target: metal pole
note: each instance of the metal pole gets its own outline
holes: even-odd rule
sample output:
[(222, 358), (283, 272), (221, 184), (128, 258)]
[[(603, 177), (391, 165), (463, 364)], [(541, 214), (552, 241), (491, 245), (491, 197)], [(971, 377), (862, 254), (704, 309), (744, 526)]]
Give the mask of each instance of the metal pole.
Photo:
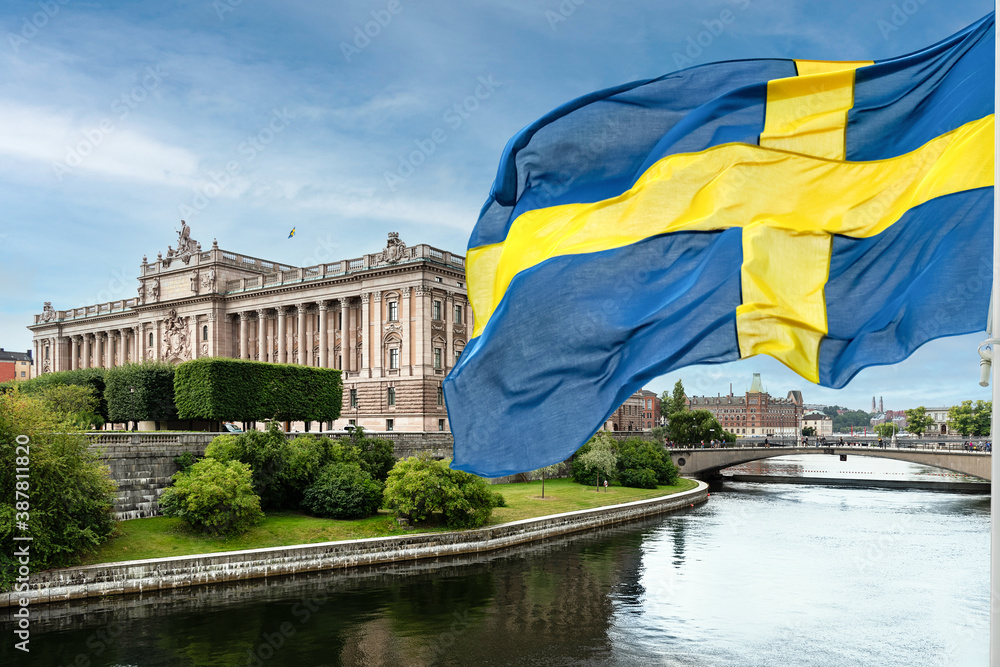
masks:
[[(991, 549), (990, 582), (990, 667), (1000, 667), (1000, 604), (1000, 458), (991, 455)], [(1000, 286), (1000, 208), (1000, 199), (994, 186), (993, 278), (991, 303), (993, 328), (1000, 322), (1000, 299), (995, 297)], [(1000, 421), (1000, 391), (997, 386), (1000, 375), (997, 370), (1000, 360), (994, 354), (992, 368), (992, 399), (991, 444), (996, 444), (996, 426)], [(1000, 153), (1000, 136), (995, 132), (995, 147), (994, 174)], [(1000, 86), (995, 86), (995, 110), (1000, 106)], [(997, 68), (995, 56), (995, 84), (1000, 80), (1000, 72)], [(995, 41), (995, 55), (1000, 55), (1000, 41)], [(994, 353), (999, 349), (998, 346), (993, 346)]]

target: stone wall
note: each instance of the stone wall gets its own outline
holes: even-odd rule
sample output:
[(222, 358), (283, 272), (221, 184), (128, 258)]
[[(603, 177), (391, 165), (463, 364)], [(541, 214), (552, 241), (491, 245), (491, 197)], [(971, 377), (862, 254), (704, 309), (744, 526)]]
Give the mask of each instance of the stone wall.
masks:
[[(111, 476), (118, 484), (114, 510), (116, 520), (126, 520), (160, 515), (157, 499), (170, 484), (172, 475), (179, 469), (174, 459), (187, 451), (198, 457), (203, 456), (208, 445), (219, 433), (104, 433), (91, 435), (95, 443), (92, 448), (111, 469)], [(404, 458), (421, 454), (440, 459), (452, 458), (453, 439), (450, 433), (385, 433), (367, 432), (369, 436), (393, 439), (396, 458)], [(298, 437), (300, 433), (289, 433), (288, 438)]]
[(32, 574), (28, 592), (0, 593), (0, 607), (16, 606), (25, 597), (33, 604), (142, 592), (286, 575), (304, 572), (355, 567), (483, 552), (620, 523), (691, 506), (707, 499), (707, 485), (700, 481), (694, 490), (663, 497), (518, 521), (474, 530), (377, 538), (133, 561), (51, 570)]

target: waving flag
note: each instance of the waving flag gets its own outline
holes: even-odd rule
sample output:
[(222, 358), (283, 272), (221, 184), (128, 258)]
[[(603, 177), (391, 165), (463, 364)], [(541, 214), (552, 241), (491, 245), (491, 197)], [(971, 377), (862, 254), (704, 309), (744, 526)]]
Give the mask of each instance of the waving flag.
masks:
[(455, 441), (454, 467), (490, 477), (529, 470), (564, 460), (586, 441), (624, 400), (651, 379), (686, 365), (720, 363), (760, 354), (771, 355), (813, 383), (842, 388), (862, 367), (898, 362), (933, 338), (984, 330), (991, 286), (993, 192), (994, 18), (992, 14), (945, 41), (914, 54), (878, 62), (832, 62), (766, 59), (715, 63), (590, 94), (557, 109), (520, 131), (505, 147), (494, 186), (470, 239), (466, 270), (475, 323), (473, 337), (443, 386)]
[(293, 227), (290, 232), (287, 238), (292, 238), (295, 234), (295, 228)]

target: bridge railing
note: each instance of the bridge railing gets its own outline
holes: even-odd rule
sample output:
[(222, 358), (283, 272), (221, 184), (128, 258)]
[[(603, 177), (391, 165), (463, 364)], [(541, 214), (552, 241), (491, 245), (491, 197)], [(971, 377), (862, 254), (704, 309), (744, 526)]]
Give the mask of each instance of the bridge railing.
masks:
[(839, 439), (818, 443), (811, 439), (806, 445), (801, 440), (789, 438), (769, 438), (766, 445), (763, 440), (739, 440), (734, 443), (721, 443), (700, 445), (676, 445), (668, 444), (668, 448), (689, 450), (706, 449), (794, 448), (804, 448), (820, 450), (835, 447), (870, 449), (942, 451), (991, 453), (991, 443), (929, 442), (898, 440), (894, 446), (890, 440), (884, 440), (880, 448), (878, 441), (850, 440), (845, 439), (842, 443)]

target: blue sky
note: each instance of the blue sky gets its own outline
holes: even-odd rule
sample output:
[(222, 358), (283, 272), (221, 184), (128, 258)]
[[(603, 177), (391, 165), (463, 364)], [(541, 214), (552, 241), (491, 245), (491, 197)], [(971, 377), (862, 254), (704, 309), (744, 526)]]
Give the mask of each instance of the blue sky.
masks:
[[(685, 3), (596, 0), (459, 2), (380, 0), (327, 3), (298, 0), (229, 0), (159, 3), (48, 0), (41, 2), (7, 1), (0, 8), (0, 198), (6, 205), (0, 232), (0, 347), (26, 351), (31, 341), (26, 325), (46, 300), (63, 309), (134, 296), (139, 263), (172, 245), (182, 217), (205, 247), (216, 237), (223, 248), (299, 266), (380, 250), (389, 231), (398, 231), (403, 240), (462, 252), (491, 185), (501, 150), (511, 134), (549, 110), (586, 92), (711, 61), (760, 56), (840, 60), (878, 59), (913, 51), (945, 37), (993, 10), (989, 0), (840, 1), (718, 0)], [(887, 408), (953, 404), (965, 398), (989, 398), (989, 390), (978, 388), (978, 334), (931, 342), (903, 364), (865, 370), (840, 392), (813, 386), (766, 357), (721, 366), (688, 368), (650, 383), (658, 393), (682, 378), (690, 395), (744, 390), (757, 370), (773, 394), (801, 388), (807, 401), (868, 408), (873, 395), (884, 395)]]

